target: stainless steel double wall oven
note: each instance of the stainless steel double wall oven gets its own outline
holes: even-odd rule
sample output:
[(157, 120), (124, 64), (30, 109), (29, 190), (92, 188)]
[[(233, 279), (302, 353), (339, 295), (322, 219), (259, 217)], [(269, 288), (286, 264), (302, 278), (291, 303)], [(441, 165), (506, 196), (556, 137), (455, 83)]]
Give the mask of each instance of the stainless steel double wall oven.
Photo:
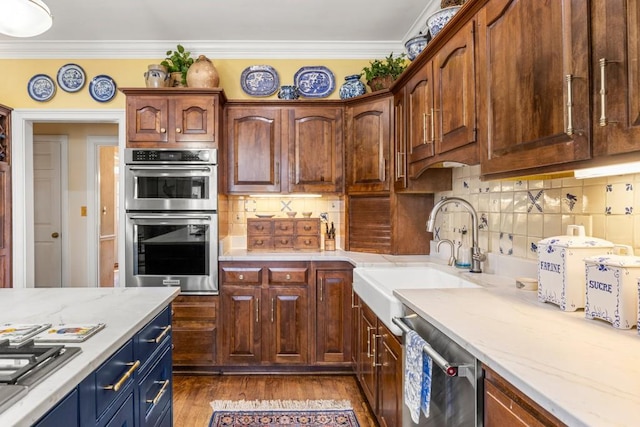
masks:
[(218, 247), (217, 180), (217, 149), (125, 149), (126, 262), (126, 287), (157, 286), (180, 286), (183, 294), (218, 294), (217, 267)]

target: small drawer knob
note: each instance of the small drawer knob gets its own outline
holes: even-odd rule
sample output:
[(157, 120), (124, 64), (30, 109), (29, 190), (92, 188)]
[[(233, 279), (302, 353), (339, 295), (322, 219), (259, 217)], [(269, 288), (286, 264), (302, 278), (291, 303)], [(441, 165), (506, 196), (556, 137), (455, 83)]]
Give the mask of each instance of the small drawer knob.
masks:
[(286, 274), (285, 278), (288, 280), (292, 279), (291, 278), (290, 274)]
[(160, 133), (166, 133), (166, 129), (164, 128), (160, 128)]
[(254, 243), (256, 243), (256, 245), (263, 245), (264, 241), (263, 243), (263, 240), (258, 240)]
[(176, 128), (176, 133), (181, 133), (181, 128)]
[(305, 225), (304, 228), (305, 231), (307, 231), (311, 230), (311, 226), (307, 225)]
[(264, 230), (264, 226), (262, 225), (257, 225), (256, 228), (261, 231)]
[(244, 276), (245, 275), (241, 274), (238, 276), (239, 280), (244, 280)]

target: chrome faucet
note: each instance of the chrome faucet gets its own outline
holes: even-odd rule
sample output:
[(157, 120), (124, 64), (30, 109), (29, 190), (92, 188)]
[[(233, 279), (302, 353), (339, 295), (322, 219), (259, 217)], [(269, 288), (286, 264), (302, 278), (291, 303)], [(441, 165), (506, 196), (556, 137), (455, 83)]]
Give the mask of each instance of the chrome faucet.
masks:
[(443, 206), (452, 203), (458, 203), (461, 205), (470, 213), (472, 221), (471, 229), (472, 233), (472, 259), (470, 272), (477, 273), (482, 273), (481, 262), (485, 260), (486, 256), (482, 252), (478, 245), (478, 232), (479, 228), (477, 212), (469, 202), (459, 197), (445, 197), (435, 204), (430, 214), (426, 224), (426, 230), (429, 232), (433, 232), (437, 214)]

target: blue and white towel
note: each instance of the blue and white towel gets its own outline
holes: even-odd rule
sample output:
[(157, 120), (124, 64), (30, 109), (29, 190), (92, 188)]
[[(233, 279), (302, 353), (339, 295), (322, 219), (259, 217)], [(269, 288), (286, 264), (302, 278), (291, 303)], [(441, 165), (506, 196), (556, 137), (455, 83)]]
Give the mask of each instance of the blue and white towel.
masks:
[(417, 424), (419, 421), (421, 408), (426, 417), (429, 417), (429, 407), (431, 395), (431, 383), (432, 361), (430, 357), (423, 352), (426, 342), (414, 331), (410, 331), (406, 334), (405, 341), (405, 375), (404, 392), (405, 404), (408, 406), (412, 420)]

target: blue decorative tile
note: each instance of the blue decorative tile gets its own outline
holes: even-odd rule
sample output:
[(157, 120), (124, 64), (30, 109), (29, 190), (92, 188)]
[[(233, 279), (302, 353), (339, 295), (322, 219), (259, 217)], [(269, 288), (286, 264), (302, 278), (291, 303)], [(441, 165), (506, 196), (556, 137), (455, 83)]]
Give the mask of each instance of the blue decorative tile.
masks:
[(526, 212), (531, 213), (532, 211), (543, 212), (543, 209), (539, 202), (544, 193), (544, 190), (539, 190), (535, 196), (533, 194), (530, 190), (529, 192), (528, 190), (529, 206)]

